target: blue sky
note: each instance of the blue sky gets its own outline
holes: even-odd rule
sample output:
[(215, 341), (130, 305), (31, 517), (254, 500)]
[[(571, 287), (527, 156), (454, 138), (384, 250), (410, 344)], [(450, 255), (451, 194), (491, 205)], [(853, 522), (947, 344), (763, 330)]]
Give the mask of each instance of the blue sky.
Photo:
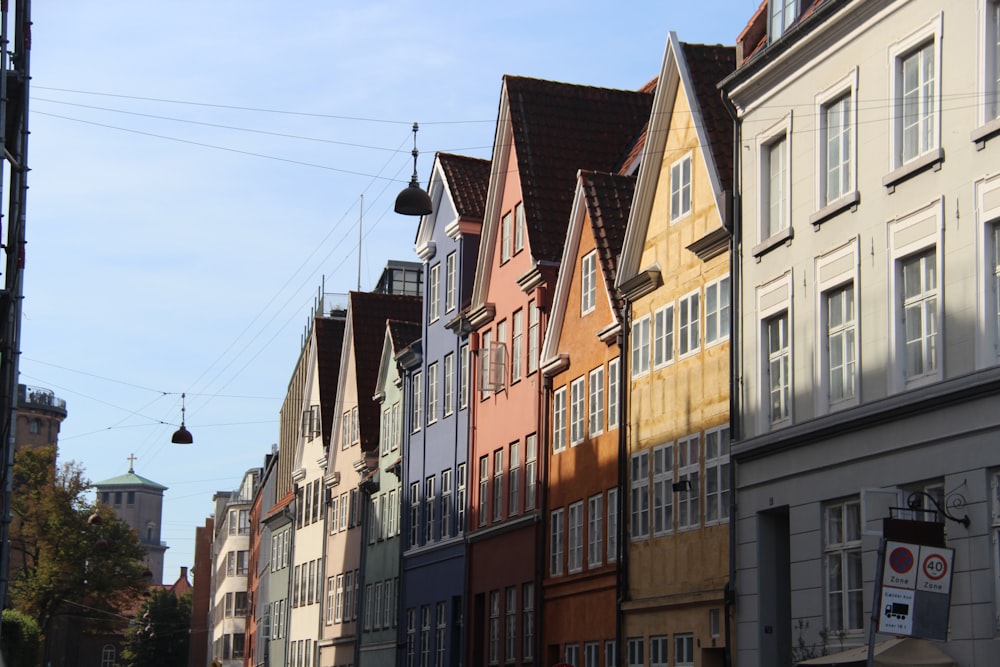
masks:
[[(213, 512), (212, 494), (236, 489), (245, 470), (259, 466), (277, 438), (279, 413), (317, 290), (344, 294), (358, 283), (358, 223), (362, 218), (361, 289), (371, 289), (387, 259), (417, 260), (412, 250), (417, 220), (392, 213), (393, 198), (411, 177), (412, 122), (420, 122), (418, 175), (425, 186), (437, 150), (488, 158), (491, 153), (502, 75), (510, 74), (616, 88), (637, 88), (658, 74), (668, 30), (689, 42), (731, 44), (759, 3), (755, 0), (604, 2), (330, 2), (307, 0), (285, 3), (228, 0), (159, 2), (50, 0), (33, 4), (27, 240), (20, 382), (51, 389), (69, 405), (60, 440), (61, 459), (78, 461), (95, 482), (124, 473), (134, 452), (136, 472), (166, 486), (163, 538), (168, 544), (164, 580), (175, 580), (180, 566), (193, 566), (194, 530)], [(181, 391), (187, 394), (186, 423), (196, 442), (184, 448), (168, 442), (180, 421)]]

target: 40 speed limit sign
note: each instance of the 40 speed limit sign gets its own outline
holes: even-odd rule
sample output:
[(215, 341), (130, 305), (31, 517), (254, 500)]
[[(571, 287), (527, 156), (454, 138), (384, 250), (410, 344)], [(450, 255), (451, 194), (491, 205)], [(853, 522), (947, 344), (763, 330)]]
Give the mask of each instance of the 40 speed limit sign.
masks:
[(920, 546), (920, 558), (917, 573), (917, 583), (916, 590), (937, 593), (950, 594), (953, 550)]

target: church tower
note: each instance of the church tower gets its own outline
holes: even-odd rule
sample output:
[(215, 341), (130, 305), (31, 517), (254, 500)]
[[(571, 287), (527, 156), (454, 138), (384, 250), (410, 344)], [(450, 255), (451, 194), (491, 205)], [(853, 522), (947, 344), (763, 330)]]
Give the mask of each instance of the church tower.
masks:
[(129, 456), (130, 466), (127, 473), (95, 484), (100, 502), (113, 508), (117, 516), (137, 532), (140, 544), (147, 550), (146, 564), (153, 575), (152, 584), (163, 584), (164, 557), (167, 546), (161, 539), (163, 493), (166, 487), (136, 474), (134, 468), (135, 456)]

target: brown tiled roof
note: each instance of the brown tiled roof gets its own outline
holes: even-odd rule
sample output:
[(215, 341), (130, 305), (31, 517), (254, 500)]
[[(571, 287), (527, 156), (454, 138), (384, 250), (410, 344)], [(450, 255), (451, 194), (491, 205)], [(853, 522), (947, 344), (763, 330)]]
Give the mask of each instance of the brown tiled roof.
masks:
[(278, 502), (274, 504), (266, 514), (265, 519), (276, 515), (292, 503), (295, 499), (295, 494), (293, 490), (289, 490)]
[(516, 151), (529, 240), (532, 253), (536, 260), (560, 261), (576, 184), (577, 170), (584, 168), (614, 173), (622, 164), (648, 121), (653, 95), (647, 92), (616, 90), (511, 76), (506, 76), (505, 81), (512, 133)]
[(615, 316), (619, 319), (622, 304), (614, 285), (618, 264), (624, 241), (626, 228), (636, 184), (636, 177), (589, 171), (581, 171), (580, 178), (607, 290), (615, 306)]
[(387, 322), (393, 346), (394, 354), (408, 347), (422, 336), (422, 324), (419, 322), (409, 322), (394, 320), (388, 320)]
[(458, 211), (459, 216), (482, 220), (485, 213), (485, 207), (490, 171), (490, 160), (438, 152), (437, 156), (445, 175), (450, 193)]
[(761, 4), (748, 21), (745, 27), (737, 37), (736, 42), (742, 46), (742, 58), (740, 65), (744, 64), (758, 49), (767, 43), (767, 12), (768, 0), (762, 0)]
[(317, 347), (317, 357), (319, 380), (322, 438), (323, 446), (328, 446), (330, 442), (339, 377), (342, 347), (345, 330), (345, 320), (340, 318), (316, 317), (314, 322)]
[(717, 84), (735, 70), (736, 48), (727, 46), (691, 44), (683, 43), (682, 48), (702, 116), (702, 121), (718, 171), (718, 175), (723, 189), (732, 192), (733, 186), (733, 120), (725, 108)]
[(361, 446), (365, 451), (377, 447), (380, 418), (378, 407), (372, 399), (375, 392), (387, 320), (393, 319), (403, 321), (420, 322), (422, 301), (420, 297), (370, 292), (351, 292), (349, 296), (359, 411)]

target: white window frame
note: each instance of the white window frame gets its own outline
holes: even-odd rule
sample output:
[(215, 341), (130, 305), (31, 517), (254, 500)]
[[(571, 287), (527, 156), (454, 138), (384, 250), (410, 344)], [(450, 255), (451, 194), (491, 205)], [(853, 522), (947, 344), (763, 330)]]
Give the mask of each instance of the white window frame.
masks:
[(769, 43), (778, 40), (794, 24), (798, 17), (798, 6), (799, 0), (773, 0), (769, 3), (768, 10), (768, 35)]
[(489, 601), (490, 606), (489, 615), (489, 627), (488, 660), (490, 665), (494, 665), (499, 664), (500, 640), (500, 590), (494, 590), (489, 592)]
[(437, 361), (428, 365), (427, 410), (427, 424), (430, 425), (437, 421), (438, 399), (438, 382), (439, 374)]
[(603, 549), (602, 525), (603, 519), (603, 494), (599, 493), (588, 498), (587, 515), (587, 565), (588, 569), (600, 567), (603, 563), (604, 554)]
[(644, 646), (644, 637), (631, 637), (627, 639), (627, 667), (645, 667)]
[(618, 534), (619, 517), (618, 508), (618, 488), (612, 488), (607, 490), (606, 530), (607, 540), (606, 559), (608, 563), (612, 563), (617, 562)]
[(538, 451), (537, 434), (528, 434), (525, 439), (525, 496), (524, 507), (526, 511), (535, 509), (537, 500), (537, 457)]
[(440, 272), (440, 262), (430, 267), (429, 271), (428, 290), (428, 316), (430, 322), (436, 322), (440, 317), (440, 299), (441, 295)]
[(506, 664), (512, 664), (516, 662), (516, 645), (517, 639), (516, 624), (518, 608), (517, 603), (517, 589), (513, 586), (505, 588), (504, 621), (504, 655)]
[(526, 228), (525, 215), (523, 202), (518, 202), (514, 208), (514, 218), (515, 222), (514, 237), (514, 255), (523, 250)]
[(631, 377), (636, 378), (648, 373), (650, 369), (650, 353), (651, 317), (646, 315), (633, 322), (630, 340)]
[[(757, 159), (757, 175), (758, 241), (762, 244), (774, 243), (785, 238), (791, 231), (791, 159), (792, 115), (790, 111), (788, 114), (756, 137)], [(772, 151), (779, 142), (784, 142), (784, 169), (775, 185), (782, 200), (776, 212), (778, 220), (773, 222), (771, 200), (775, 194), (772, 185), (771, 171)]]
[(674, 476), (674, 442), (669, 442), (653, 448), (652, 453), (653, 462), (652, 513), (653, 535), (657, 537), (674, 532), (674, 524), (675, 507), (672, 487)]
[(705, 490), (704, 517), (706, 525), (727, 523), (729, 519), (731, 493), (730, 482), (730, 439), (729, 424), (712, 428), (704, 431), (704, 486)]
[(504, 469), (504, 449), (496, 449), (493, 455), (493, 521), (501, 521), (504, 517), (504, 487), (503, 483)]
[(443, 361), (443, 413), (445, 417), (452, 415), (454, 411), (455, 400), (454, 391), (455, 368), (454, 363), (454, 352), (445, 355)]
[(677, 477), (677, 483), (687, 483), (687, 487), (677, 493), (677, 520), (678, 530), (687, 530), (699, 528), (701, 524), (701, 469), (702, 439), (700, 433), (695, 433), (683, 438), (678, 438), (676, 446), (677, 464), (678, 468)]
[(693, 171), (692, 158), (692, 153), (689, 153), (673, 163), (670, 168), (670, 206), (669, 215), (671, 225), (691, 214), (693, 209), (692, 192)]
[(422, 414), (423, 406), (422, 386), (423, 378), (422, 372), (418, 371), (413, 374), (411, 390), (411, 432), (415, 433), (421, 431), (423, 418)]
[(457, 256), (456, 251), (452, 251), (446, 256), (445, 285), (445, 312), (449, 312), (455, 309), (457, 304)]
[[(862, 553), (862, 519), (861, 504), (857, 497), (826, 504), (823, 508), (824, 566), (824, 604), (826, 620), (826, 627), (836, 632), (844, 631), (853, 635), (861, 635), (865, 622)], [(847, 624), (849, 599), (852, 593), (860, 606), (857, 610), (856, 627), (840, 627)], [(862, 571), (860, 575), (861, 586), (850, 590), (850, 570), (851, 558)], [(848, 512), (856, 513), (857, 521), (856, 539), (845, 539), (845, 532), (849, 526), (847, 520)], [(835, 579), (835, 573), (831, 571), (831, 566), (835, 560), (840, 573), (840, 587), (836, 592), (840, 597), (838, 602), (828, 585)], [(835, 511), (840, 514), (840, 535), (836, 534), (832, 517)], [(842, 624), (836, 623), (835, 614), (840, 616)], [(839, 609), (833, 610), (836, 605)]]
[(693, 667), (695, 664), (695, 652), (694, 635), (691, 633), (679, 633), (674, 635), (674, 663), (675, 667)]
[(705, 316), (704, 325), (704, 332), (705, 348), (728, 340), (730, 335), (730, 318), (732, 297), (730, 276), (728, 274), (706, 284), (705, 288), (704, 311)]
[(489, 458), (489, 454), (484, 454), (479, 459), (479, 526), (485, 526), (489, 520), (489, 504), (490, 500), (489, 489), (490, 477)]
[(977, 118), (980, 125), (972, 134), (973, 140), (980, 141), (1000, 130), (1000, 0), (978, 0), (979, 32), (979, 47), (978, 51), (979, 77), (978, 84), (982, 102), (979, 106)]
[(451, 537), (452, 497), (452, 469), (444, 469), (441, 474), (440, 516), (440, 536), (442, 540)]
[(537, 371), (539, 362), (540, 332), (540, 311), (535, 301), (531, 300), (528, 305), (528, 371), (529, 375)]
[(700, 290), (695, 290), (685, 295), (678, 300), (677, 317), (678, 321), (677, 334), (678, 357), (682, 359), (699, 352), (701, 348), (701, 297)]
[(584, 382), (585, 378), (582, 376), (571, 381), (570, 390), (569, 429), (569, 438), (571, 446), (577, 446), (583, 442), (585, 436), (584, 427), (586, 407)]
[(656, 636), (651, 636), (649, 640), (650, 667), (667, 667), (669, 664), (669, 650), (668, 652), (669, 638), (667, 635), (660, 635)]
[[(890, 323), (890, 391), (898, 392), (939, 381), (943, 378), (945, 336), (944, 317), (945, 312), (942, 263), (944, 251), (943, 240), (943, 200), (938, 200), (901, 218), (889, 222), (887, 226), (888, 242), (890, 293), (892, 300)], [(905, 312), (903, 289), (903, 269), (906, 262), (929, 251), (934, 253), (934, 270), (936, 274), (935, 303), (934, 317), (936, 321), (935, 343), (936, 367), (916, 375), (907, 373)]]
[(1000, 236), (994, 236), (1000, 233), (1000, 175), (996, 175), (976, 182), (977, 244), (981, 260), (978, 281), (978, 330), (982, 335), (977, 336), (977, 368), (982, 369), (1000, 364), (1000, 242)]
[(583, 501), (578, 501), (568, 505), (567, 520), (567, 572), (571, 574), (582, 571), (584, 560), (583, 554), (584, 544), (583, 532), (584, 528), (584, 508)]
[(470, 362), (470, 349), (467, 343), (460, 346), (459, 363), (459, 403), (460, 409), (468, 409), (470, 392), (470, 373), (471, 369)]
[(584, 663), (583, 667), (600, 667), (600, 643), (595, 641), (593, 642), (586, 642), (584, 645)]
[(535, 609), (534, 586), (534, 582), (527, 582), (522, 585), (522, 662), (528, 662), (533, 659), (534, 637), (534, 625)]
[(420, 525), (420, 509), (421, 503), (420, 482), (412, 482), (410, 485), (410, 524), (409, 528), (410, 538), (410, 547), (415, 548), (419, 546)]
[(564, 508), (559, 508), (551, 511), (550, 515), (549, 536), (549, 576), (561, 576), (563, 573), (563, 545), (565, 526), (565, 512)]
[(593, 437), (602, 433), (604, 429), (604, 408), (605, 400), (604, 367), (600, 366), (590, 371), (587, 384), (588, 394), (588, 436)]
[(608, 361), (608, 367), (607, 374), (608, 378), (607, 403), (607, 431), (618, 429), (619, 417), (620, 385), (619, 377), (620, 370), (620, 360), (618, 356)]
[[(817, 346), (816, 372), (821, 381), (815, 392), (817, 414), (824, 414), (856, 405), (860, 402), (860, 320), (858, 279), (859, 275), (859, 261), (857, 239), (852, 239), (849, 243), (815, 259), (817, 330), (816, 334)], [(831, 296), (849, 287), (853, 290), (853, 320), (843, 319), (831, 329)], [(840, 372), (845, 389), (843, 397), (835, 398), (832, 391), (832, 384), (835, 375), (831, 363), (831, 338), (839, 340), (844, 367)], [(851, 386), (850, 394), (845, 390)]]
[[(857, 96), (858, 68), (854, 68), (850, 73), (817, 95), (815, 101), (817, 123), (816, 144), (817, 165), (816, 188), (816, 208), (822, 216), (826, 211), (832, 215), (833, 211), (859, 200), (857, 191), (858, 127), (858, 105)], [(845, 98), (850, 106), (846, 114), (846, 125), (839, 126), (839, 132), (832, 136), (829, 115), (834, 108), (842, 104)], [(830, 191), (831, 165), (831, 146), (833, 138), (838, 140), (836, 144), (839, 156), (836, 168), (840, 185), (837, 191)]]
[(653, 319), (653, 368), (660, 368), (673, 362), (675, 357), (675, 323), (676, 317), (674, 303), (663, 306), (654, 312)]
[(564, 647), (564, 663), (573, 667), (581, 667), (579, 660), (580, 645), (576, 643), (567, 643)]
[(457, 491), (456, 500), (456, 534), (463, 534), (465, 530), (467, 489), (467, 476), (468, 478), (467, 464), (463, 462), (457, 465), (457, 476), (456, 487)]
[(523, 369), (523, 310), (519, 309), (513, 312), (511, 320), (512, 324), (512, 333), (510, 363), (510, 368), (511, 384), (516, 383), (522, 379)]
[(520, 442), (516, 441), (509, 444), (508, 467), (508, 514), (512, 516), (520, 513), (521, 470)]
[(552, 449), (553, 453), (563, 452), (566, 448), (568, 435), (567, 430), (567, 407), (566, 403), (567, 395), (567, 387), (563, 386), (554, 391), (553, 398), (553, 426)]
[(436, 492), (436, 477), (432, 475), (425, 479), (424, 488), (424, 513), (423, 517), (424, 531), (424, 543), (427, 544), (434, 542), (434, 534), (437, 497)]
[(512, 248), (513, 216), (512, 212), (506, 212), (501, 219), (501, 250), (500, 261), (501, 265), (509, 261), (512, 255)]
[[(890, 172), (911, 164), (941, 147), (941, 39), (944, 15), (940, 13), (930, 21), (899, 41), (889, 45), (890, 81), (889, 98), (892, 102), (890, 106)], [(915, 154), (904, 156), (905, 145), (904, 136), (906, 120), (904, 116), (904, 64), (908, 58), (921, 52), (929, 43), (930, 49), (924, 53), (934, 58), (934, 69), (929, 102), (932, 107), (930, 111), (927, 144), (919, 146)], [(928, 100), (920, 99), (922, 106)], [(918, 126), (918, 138), (921, 131)]]
[(581, 257), (580, 272), (581, 308), (581, 315), (585, 315), (595, 310), (596, 306), (597, 253), (595, 249)]
[[(759, 419), (762, 426), (761, 431), (782, 427), (792, 422), (794, 418), (794, 339), (792, 301), (792, 274), (790, 271), (756, 289), (756, 310), (759, 324), (758, 345), (759, 372), (760, 376)], [(772, 360), (769, 348), (769, 322), (783, 316), (787, 325), (787, 376), (784, 382), (786, 397), (783, 412), (776, 415), (772, 413), (771, 395), (772, 391), (770, 364)]]
[(650, 467), (649, 450), (644, 450), (633, 453), (630, 459), (630, 516), (629, 529), (630, 537), (632, 542), (648, 539), (650, 532), (650, 482), (649, 473)]

